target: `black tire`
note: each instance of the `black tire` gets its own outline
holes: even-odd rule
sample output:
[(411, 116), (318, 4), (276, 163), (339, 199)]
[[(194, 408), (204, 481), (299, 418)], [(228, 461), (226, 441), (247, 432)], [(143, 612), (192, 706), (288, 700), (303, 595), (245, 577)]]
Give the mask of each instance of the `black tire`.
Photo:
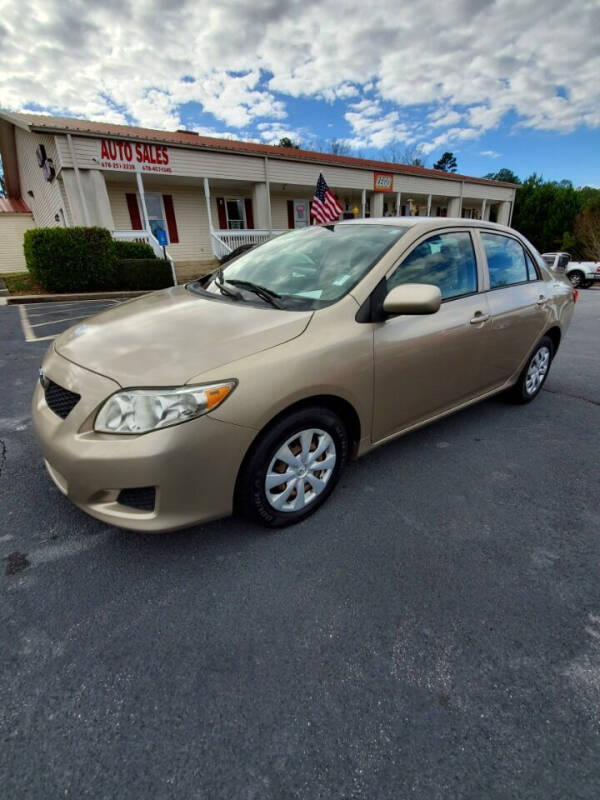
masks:
[(587, 288), (583, 285), (586, 283), (585, 274), (580, 270), (573, 270), (567, 275), (573, 287), (578, 288)]
[[(507, 395), (511, 401), (520, 404), (525, 404), (531, 402), (540, 392), (548, 376), (554, 355), (554, 346), (550, 336), (543, 336), (537, 344), (527, 361), (515, 385), (508, 390)], [(549, 362), (545, 373), (536, 389), (532, 392), (527, 390), (527, 377), (530, 366), (542, 348), (547, 348), (549, 351)]]
[(593, 282), (588, 280), (586, 280), (582, 282), (578, 288), (585, 289), (587, 289), (591, 287)]
[[(325, 407), (311, 406), (301, 408), (279, 419), (270, 425), (261, 433), (248, 454), (241, 468), (236, 489), (236, 509), (245, 517), (266, 527), (275, 528), (295, 524), (312, 514), (323, 504), (335, 487), (348, 460), (350, 448), (348, 432), (343, 422), (336, 413)], [(313, 500), (302, 509), (297, 511), (279, 511), (272, 506), (267, 497), (265, 487), (265, 480), (268, 469), (279, 448), (293, 435), (309, 428), (317, 428), (329, 434), (335, 444), (336, 461), (325, 487)]]

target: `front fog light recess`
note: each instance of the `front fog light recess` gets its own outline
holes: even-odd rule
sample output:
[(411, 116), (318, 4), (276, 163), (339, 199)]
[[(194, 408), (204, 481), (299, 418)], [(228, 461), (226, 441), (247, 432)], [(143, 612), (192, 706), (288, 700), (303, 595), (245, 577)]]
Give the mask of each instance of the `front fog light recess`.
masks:
[(234, 380), (214, 384), (199, 386), (186, 386), (173, 388), (135, 389), (124, 390), (114, 394), (104, 403), (97, 416), (94, 427), (97, 432), (134, 434), (143, 433), (177, 424), (193, 419), (214, 409), (232, 392), (236, 384)]

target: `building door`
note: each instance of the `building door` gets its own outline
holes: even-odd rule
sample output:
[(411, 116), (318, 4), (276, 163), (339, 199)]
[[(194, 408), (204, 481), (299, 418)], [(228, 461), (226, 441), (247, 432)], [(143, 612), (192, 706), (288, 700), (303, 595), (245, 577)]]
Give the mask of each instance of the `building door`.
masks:
[(309, 203), (305, 200), (293, 200), (293, 208), (294, 228), (301, 228), (309, 226)]

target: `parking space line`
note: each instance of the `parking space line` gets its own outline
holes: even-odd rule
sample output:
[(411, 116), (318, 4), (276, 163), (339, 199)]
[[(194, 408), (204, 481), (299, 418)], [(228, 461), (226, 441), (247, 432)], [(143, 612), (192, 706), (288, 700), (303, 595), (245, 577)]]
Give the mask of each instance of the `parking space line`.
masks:
[(73, 317), (61, 318), (57, 320), (50, 320), (45, 322), (30, 324), (30, 328), (35, 328), (46, 325), (59, 324), (64, 322), (68, 322), (73, 320), (89, 318), (90, 314), (84, 314), (79, 316)]
[(26, 342), (34, 341), (36, 337), (33, 331), (29, 322), (25, 308), (22, 304), (18, 306), (21, 324)]
[[(120, 299), (92, 299), (80, 301), (59, 301), (41, 304), (33, 303), (18, 305), (19, 315), (24, 337), (26, 342), (48, 341), (55, 338), (74, 321), (88, 318), (98, 312), (95, 308), (90, 307), (92, 303), (97, 304), (101, 302), (102, 306), (97, 310), (106, 310), (120, 304)], [(62, 330), (50, 335), (38, 336), (36, 329), (40, 327), (53, 325), (62, 326)], [(33, 320), (43, 318), (40, 323)], [(49, 315), (53, 319), (46, 319)]]

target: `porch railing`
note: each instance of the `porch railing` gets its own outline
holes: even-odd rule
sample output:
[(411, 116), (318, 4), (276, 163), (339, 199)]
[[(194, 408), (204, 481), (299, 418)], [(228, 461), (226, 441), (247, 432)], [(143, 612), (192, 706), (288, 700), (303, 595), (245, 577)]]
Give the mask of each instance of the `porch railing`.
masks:
[(221, 258), (230, 253), (238, 247), (242, 245), (255, 245), (260, 244), (275, 236), (282, 234), (285, 230), (270, 230), (245, 229), (243, 230), (213, 230), (211, 233), (213, 245), (213, 252), (217, 258)]
[(172, 258), (166, 249), (164, 253), (162, 247), (152, 233), (145, 230), (117, 230), (112, 232), (113, 239), (120, 241), (129, 241), (145, 243), (149, 245), (153, 250), (156, 257), (161, 259), (165, 257), (169, 262), (174, 285), (177, 285), (177, 281), (174, 263)]

